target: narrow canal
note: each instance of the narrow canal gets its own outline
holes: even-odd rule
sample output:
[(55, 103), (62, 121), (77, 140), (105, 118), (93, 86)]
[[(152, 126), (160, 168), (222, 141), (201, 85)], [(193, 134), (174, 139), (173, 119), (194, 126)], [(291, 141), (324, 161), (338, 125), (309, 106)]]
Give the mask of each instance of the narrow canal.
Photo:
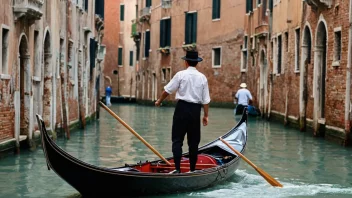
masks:
[[(295, 130), (286, 128), (279, 124), (265, 122), (254, 118), (249, 121), (249, 135), (246, 155), (251, 161), (277, 179), (285, 186), (281, 189), (273, 188), (249, 165), (242, 161), (240, 167), (231, 179), (216, 186), (204, 190), (176, 195), (166, 195), (160, 197), (352, 197), (352, 150), (344, 148), (320, 139), (314, 138), (309, 134), (301, 133)], [(101, 119), (89, 125), (86, 130), (72, 133), (70, 141), (60, 136), (57, 141), (59, 146), (74, 156), (84, 161), (98, 166), (113, 167), (148, 159), (157, 159), (153, 153), (103, 109), (101, 109)], [(0, 197), (79, 197), (78, 192), (66, 183), (52, 171), (48, 171), (43, 152), (40, 148), (33, 152), (22, 150), (21, 154), (17, 156), (11, 154), (0, 159)], [(159, 108), (131, 105), (113, 105), (112, 110), (114, 111), (161, 153), (165, 156), (171, 156), (171, 132), (172, 116), (174, 108)], [(211, 108), (209, 126), (202, 128), (202, 145), (218, 137), (228, 131), (236, 122), (231, 109), (221, 109)]]

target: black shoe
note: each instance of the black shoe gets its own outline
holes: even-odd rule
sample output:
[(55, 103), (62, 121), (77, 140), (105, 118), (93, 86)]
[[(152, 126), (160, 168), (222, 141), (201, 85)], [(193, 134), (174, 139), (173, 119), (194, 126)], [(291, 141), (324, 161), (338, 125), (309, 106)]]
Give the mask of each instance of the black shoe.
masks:
[(181, 173), (181, 171), (176, 169), (168, 173), (171, 174), (177, 174)]

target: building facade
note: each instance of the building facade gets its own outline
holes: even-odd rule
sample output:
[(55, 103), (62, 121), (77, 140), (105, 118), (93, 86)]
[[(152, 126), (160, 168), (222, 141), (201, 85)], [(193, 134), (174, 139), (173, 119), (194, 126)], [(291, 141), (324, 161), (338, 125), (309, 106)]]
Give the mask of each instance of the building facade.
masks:
[(105, 49), (101, 44), (103, 36), (104, 1), (82, 0), (3, 0), (0, 7), (2, 15), (0, 19), (1, 28), (0, 37), (1, 41), (0, 100), (0, 140), (1, 150), (16, 146), (18, 151), (20, 141), (26, 140), (31, 147), (35, 147), (34, 140), (39, 133), (35, 115), (38, 114), (42, 116), (48, 130), (54, 131), (62, 128), (69, 139), (69, 127), (73, 124), (78, 122), (84, 128), (86, 118), (97, 112), (97, 103), (99, 99), (100, 75), (103, 64)]
[(332, 139), (342, 144), (347, 145), (350, 138), (350, 89), (351, 85), (350, 74), (350, 59), (351, 49), (349, 48), (351, 40), (349, 36), (350, 10), (350, 2), (326, 0), (309, 0), (301, 1), (279, 0), (246, 0), (246, 6), (245, 39), (251, 49), (255, 49), (256, 54), (254, 58), (243, 59), (244, 64), (254, 64), (250, 62), (255, 60), (258, 75), (256, 75), (257, 85), (256, 93), (259, 99), (259, 107), (266, 117), (273, 116), (283, 118), (285, 124), (295, 124), (303, 131), (310, 128), (315, 136), (324, 136), (328, 139)]
[(107, 14), (106, 12), (107, 18), (105, 21), (107, 24), (105, 35), (106, 39), (108, 57), (105, 62), (106, 67), (104, 71), (105, 79), (105, 86), (111, 85), (113, 91), (113, 95), (125, 98), (135, 98), (136, 81), (135, 77), (135, 73), (138, 62), (136, 52), (136, 45), (134, 41), (133, 32), (135, 32), (136, 27), (135, 23), (136, 15), (136, 0), (108, 0), (106, 6)]
[[(187, 50), (197, 50), (204, 61), (197, 66), (198, 70), (207, 76), (209, 85), (212, 102), (221, 104), (225, 103), (232, 104), (233, 100), (233, 92), (237, 91), (241, 82), (247, 80), (247, 69), (241, 69), (241, 49), (243, 44), (244, 26), (244, 21), (242, 15), (245, 9), (245, 0), (239, 0), (234, 1), (224, 0), (186, 0), (182, 1), (160, 0), (137, 0), (137, 5), (139, 12), (137, 18), (137, 31), (135, 38), (137, 50), (139, 57), (138, 67), (136, 67), (136, 97), (138, 101), (155, 101), (160, 95), (164, 87), (178, 71), (185, 69), (184, 62), (181, 58)], [(174, 100), (174, 96), (170, 96), (167, 100)]]

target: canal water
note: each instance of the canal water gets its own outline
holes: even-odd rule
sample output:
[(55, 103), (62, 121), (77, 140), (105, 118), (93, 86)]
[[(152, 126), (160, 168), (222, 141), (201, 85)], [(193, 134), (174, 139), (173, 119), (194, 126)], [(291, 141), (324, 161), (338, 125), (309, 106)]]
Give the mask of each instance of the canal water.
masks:
[[(286, 128), (279, 124), (266, 122), (259, 119), (251, 118), (249, 122), (248, 146), (245, 155), (255, 164), (280, 181), (285, 186), (281, 188), (273, 188), (249, 165), (242, 161), (239, 168), (231, 179), (213, 187), (203, 190), (180, 194), (157, 196), (161, 197), (352, 197), (352, 149), (347, 149), (293, 129)], [(72, 155), (84, 161), (98, 166), (115, 167), (148, 159), (157, 159), (157, 157), (126, 129), (102, 108), (100, 120), (91, 124), (84, 130), (71, 133), (71, 139), (67, 140), (63, 137), (58, 137), (57, 144)], [(0, 197), (80, 197), (79, 193), (52, 171), (48, 171), (43, 152), (40, 148), (33, 152), (22, 150), (20, 155), (15, 156), (10, 154), (0, 159)], [(123, 119), (161, 153), (165, 156), (171, 156), (171, 129), (173, 108), (164, 107), (158, 108), (134, 105), (115, 105), (110, 108)], [(234, 117), (232, 109), (224, 109), (210, 108), (209, 126), (202, 128), (202, 134), (201, 145), (217, 138), (232, 128), (241, 117)], [(184, 149), (188, 149), (185, 144)]]

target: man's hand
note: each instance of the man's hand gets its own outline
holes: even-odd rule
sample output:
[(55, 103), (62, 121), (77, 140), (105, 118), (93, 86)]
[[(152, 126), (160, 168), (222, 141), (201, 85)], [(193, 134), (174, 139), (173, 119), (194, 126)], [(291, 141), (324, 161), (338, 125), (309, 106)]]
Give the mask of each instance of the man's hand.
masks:
[(162, 102), (158, 99), (155, 103), (156, 108), (157, 107), (160, 107), (161, 103)]
[(208, 117), (205, 117), (204, 115), (203, 120), (203, 126), (207, 126), (208, 124)]

